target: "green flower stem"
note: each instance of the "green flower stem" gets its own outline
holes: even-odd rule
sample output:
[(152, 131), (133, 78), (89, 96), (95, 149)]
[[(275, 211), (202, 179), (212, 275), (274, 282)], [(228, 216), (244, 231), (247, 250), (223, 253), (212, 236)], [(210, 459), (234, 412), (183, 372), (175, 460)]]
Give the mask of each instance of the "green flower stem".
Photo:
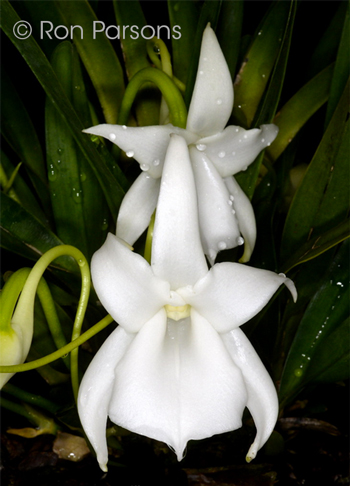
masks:
[[(33, 268), (25, 283), (21, 296), (11, 322), (25, 322), (29, 318), (28, 313), (33, 311), (33, 304), (37, 288), (42, 275), (51, 262), (62, 255), (68, 255), (73, 257), (77, 262), (80, 269), (82, 280), (82, 288), (72, 334), (72, 340), (79, 336), (88, 301), (90, 290), (90, 273), (88, 264), (83, 253), (73, 246), (67, 245), (60, 245), (51, 249), (40, 258)], [(71, 356), (71, 377), (74, 396), (77, 396), (79, 384), (78, 379), (78, 354), (76, 350)]]
[(123, 125), (127, 124), (131, 108), (140, 87), (147, 82), (152, 82), (159, 88), (167, 103), (169, 109), (171, 121), (174, 125), (182, 128), (186, 128), (187, 115), (187, 111), (181, 94), (178, 89), (168, 75), (157, 69), (151, 67), (147, 67), (136, 73), (130, 81), (125, 92), (120, 111), (118, 122), (118, 124)]
[(10, 383), (8, 383), (3, 387), (2, 391), (17, 398), (26, 403), (37, 406), (53, 414), (59, 410), (60, 406), (38, 395), (33, 394), (23, 390), (15, 386)]
[[(59, 319), (57, 315), (55, 304), (51, 294), (49, 287), (43, 277), (38, 286), (37, 293), (41, 303), (48, 325), (48, 326), (57, 349), (59, 349), (67, 344), (67, 341), (63, 333), (61, 325)], [(70, 368), (69, 361), (66, 357), (62, 357), (63, 360), (68, 369)]]
[(91, 338), (106, 327), (113, 322), (113, 318), (109, 315), (108, 315), (92, 327), (73, 341), (72, 341), (62, 348), (42, 358), (33, 361), (18, 365), (4, 366), (0, 366), (0, 373), (14, 373), (27, 371), (32, 370), (50, 363), (54, 361), (71, 352), (76, 348)]
[(0, 306), (1, 310), (0, 319), (0, 330), (4, 332), (10, 332), (12, 328), (11, 327), (11, 321), (12, 317), (18, 298), (22, 291), (25, 283), (31, 270), (28, 268), (22, 268), (11, 275), (5, 283), (0, 295)]
[[(164, 72), (169, 76), (180, 91), (184, 93), (186, 88), (185, 84), (173, 75), (171, 60), (169, 52), (164, 42), (156, 37), (148, 41), (146, 46), (148, 55), (153, 63), (156, 67)], [(159, 60), (158, 54), (161, 58)]]
[(22, 416), (26, 418), (30, 421), (31, 421), (31, 423), (33, 418), (31, 413), (22, 405), (18, 403), (13, 402), (1, 396), (1, 400), (0, 401), (1, 407), (2, 407), (10, 411)]

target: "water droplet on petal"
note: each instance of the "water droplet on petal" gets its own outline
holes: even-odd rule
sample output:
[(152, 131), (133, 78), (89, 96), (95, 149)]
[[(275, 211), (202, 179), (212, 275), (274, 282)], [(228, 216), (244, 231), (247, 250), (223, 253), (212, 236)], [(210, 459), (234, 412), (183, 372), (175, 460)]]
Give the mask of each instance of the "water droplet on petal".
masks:
[(63, 149), (62, 148), (58, 148), (57, 151), (58, 154), (61, 155), (63, 151)]
[(156, 159), (153, 161), (153, 165), (155, 166), (159, 166), (160, 162), (160, 159)]
[(121, 127), (125, 130), (128, 128), (126, 127), (128, 126), (124, 125)]
[(235, 132), (239, 132), (239, 128), (237, 128), (236, 127)]
[(228, 200), (228, 203), (231, 207), (233, 203), (231, 200)]
[(204, 56), (203, 61), (207, 61), (207, 57), (205, 57)]
[(108, 228), (108, 222), (106, 218), (105, 219), (104, 217), (103, 222), (101, 226), (101, 230), (104, 231)]
[(114, 133), (110, 133), (109, 136), (110, 140), (112, 141), (116, 139), (116, 135)]
[(244, 139), (247, 139), (248, 137), (246, 133), (244, 136)]
[(127, 151), (126, 154), (127, 157), (133, 157), (134, 156), (134, 152), (131, 150), (129, 151)]
[(226, 154), (224, 151), (220, 151), (218, 154), (219, 158), (224, 158)]
[(150, 167), (149, 166), (148, 164), (144, 163), (142, 164), (141, 165), (141, 170), (144, 171), (148, 171)]
[(235, 196), (231, 195), (229, 197), (231, 201), (234, 201), (234, 197)]
[(227, 244), (223, 241), (222, 241), (218, 243), (218, 249), (221, 250), (225, 250), (227, 248)]
[(287, 277), (286, 276), (284, 273), (279, 273), (279, 276), (283, 277)]
[(219, 105), (223, 104), (222, 103), (222, 99), (220, 98), (216, 100), (216, 103)]
[(202, 71), (199, 71), (199, 74), (202, 75), (204, 74), (204, 71), (200, 70)]
[(216, 253), (213, 249), (209, 249), (209, 255), (208, 255), (210, 260), (214, 261), (216, 257)]
[(239, 245), (243, 245), (244, 243), (244, 238), (240, 236), (240, 237), (237, 238), (237, 244)]
[(205, 151), (207, 147), (206, 146), (205, 144), (197, 144), (196, 146), (197, 150), (201, 151)]
[(232, 210), (232, 214), (235, 215), (236, 213), (236, 212), (233, 208)]
[(80, 204), (82, 201), (82, 190), (77, 189), (73, 187), (72, 192), (72, 196), (74, 201), (78, 204)]
[(232, 154), (234, 157), (236, 154), (236, 152), (233, 151)]
[(298, 369), (294, 371), (294, 373), (296, 377), (300, 377), (304, 374), (303, 373), (302, 369)]
[(264, 143), (265, 141), (264, 137), (263, 139), (262, 137), (261, 142)]
[(85, 173), (81, 173), (80, 176), (81, 181), (85, 182), (83, 181), (85, 181), (87, 177)]

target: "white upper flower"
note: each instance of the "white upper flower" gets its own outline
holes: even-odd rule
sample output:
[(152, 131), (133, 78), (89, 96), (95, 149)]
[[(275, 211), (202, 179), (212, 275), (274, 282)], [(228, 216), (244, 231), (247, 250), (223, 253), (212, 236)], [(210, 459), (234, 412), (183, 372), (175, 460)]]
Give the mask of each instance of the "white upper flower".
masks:
[(248, 407), (256, 424), (257, 434), (246, 458), (251, 460), (269, 437), (274, 427), (278, 412), (278, 399), (273, 382), (252, 346), (239, 327), (259, 312), (281, 285), (285, 283), (296, 299), (295, 285), (283, 275), (234, 263), (215, 264), (209, 271), (202, 248), (198, 220), (198, 209), (195, 182), (186, 142), (181, 136), (173, 135), (166, 154), (161, 182), (153, 237), (151, 266), (116, 236), (109, 234), (105, 243), (93, 256), (91, 267), (93, 283), (102, 304), (119, 325), (102, 346), (91, 363), (81, 383), (78, 399), (78, 409), (81, 421), (88, 438), (95, 450), (101, 468), (105, 471), (108, 458), (105, 430), (108, 415), (114, 423), (129, 430), (168, 443), (181, 461), (187, 442), (191, 439), (200, 439), (239, 428), (244, 407)]
[(276, 138), (279, 129), (274, 125), (262, 125), (260, 129), (247, 130), (236, 126), (226, 126), (233, 108), (233, 85), (228, 67), (214, 32), (208, 25), (204, 31), (196, 80), (188, 115), (186, 130), (174, 126), (170, 124), (161, 126), (137, 127), (103, 124), (84, 130), (87, 133), (103, 136), (119, 146), (126, 154), (139, 162), (142, 172), (126, 195), (121, 206), (117, 223), (117, 235), (132, 245), (148, 226), (158, 198), (160, 178), (162, 174), (165, 154), (169, 143), (169, 134), (176, 133), (181, 135), (191, 147), (190, 155), (195, 174), (199, 205), (199, 215), (202, 243), (205, 252), (212, 265), (219, 250), (232, 248), (245, 242), (244, 261), (248, 261), (253, 250), (256, 237), (255, 217), (250, 201), (232, 176), (245, 169), (254, 161), (258, 154)]

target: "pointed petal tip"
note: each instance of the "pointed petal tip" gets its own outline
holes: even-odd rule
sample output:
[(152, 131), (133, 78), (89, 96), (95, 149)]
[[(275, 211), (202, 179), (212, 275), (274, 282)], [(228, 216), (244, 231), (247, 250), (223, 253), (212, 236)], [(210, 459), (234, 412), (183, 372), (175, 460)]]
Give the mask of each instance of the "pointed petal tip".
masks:
[(99, 462), (99, 465), (102, 471), (106, 473), (108, 472), (107, 464), (105, 462), (101, 463), (103, 462)]
[[(284, 283), (292, 295), (292, 296), (294, 303), (297, 301), (298, 296), (296, 288), (294, 282), (290, 279), (286, 277)], [(284, 274), (280, 274), (280, 275), (285, 277), (285, 275)]]

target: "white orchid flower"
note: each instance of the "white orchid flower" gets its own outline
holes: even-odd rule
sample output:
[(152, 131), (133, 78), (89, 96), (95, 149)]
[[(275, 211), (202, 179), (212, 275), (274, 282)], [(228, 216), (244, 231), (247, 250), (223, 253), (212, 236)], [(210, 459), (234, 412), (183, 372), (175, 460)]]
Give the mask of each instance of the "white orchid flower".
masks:
[(245, 242), (245, 249), (243, 261), (248, 261), (255, 245), (256, 233), (255, 217), (250, 201), (233, 177), (254, 161), (258, 154), (276, 138), (279, 129), (274, 125), (262, 125), (260, 129), (247, 130), (236, 126), (225, 127), (231, 114), (233, 106), (233, 85), (228, 67), (214, 32), (208, 24), (204, 31), (196, 80), (188, 115), (186, 130), (171, 125), (142, 127), (129, 127), (117, 125), (103, 124), (83, 130), (88, 133), (105, 137), (120, 147), (128, 155), (138, 161), (143, 172), (135, 182), (126, 195), (121, 206), (117, 223), (117, 235), (132, 245), (148, 226), (157, 202), (159, 190), (159, 179), (162, 174), (165, 154), (169, 143), (169, 135), (174, 132), (184, 137), (188, 144), (192, 144), (191, 157), (195, 170), (195, 176), (199, 200), (201, 233), (203, 248), (211, 263), (214, 263), (218, 251), (235, 247)]
[(295, 285), (283, 275), (234, 263), (215, 264), (209, 272), (201, 244), (195, 183), (186, 141), (182, 137), (172, 135), (165, 159), (153, 236), (151, 265), (116, 236), (109, 234), (105, 243), (93, 256), (91, 267), (93, 282), (101, 303), (119, 325), (102, 346), (92, 361), (82, 380), (78, 398), (78, 409), (82, 425), (95, 451), (101, 468), (105, 471), (108, 458), (105, 429), (108, 417), (116, 424), (129, 430), (166, 443), (175, 451), (178, 461), (182, 459), (187, 442), (192, 439), (200, 439), (239, 428), (244, 407), (249, 407), (257, 428), (256, 437), (248, 452), (247, 460), (251, 460), (269, 437), (277, 420), (278, 406), (277, 395), (272, 381), (254, 349), (239, 327), (259, 312), (281, 285), (285, 284), (296, 299)]

